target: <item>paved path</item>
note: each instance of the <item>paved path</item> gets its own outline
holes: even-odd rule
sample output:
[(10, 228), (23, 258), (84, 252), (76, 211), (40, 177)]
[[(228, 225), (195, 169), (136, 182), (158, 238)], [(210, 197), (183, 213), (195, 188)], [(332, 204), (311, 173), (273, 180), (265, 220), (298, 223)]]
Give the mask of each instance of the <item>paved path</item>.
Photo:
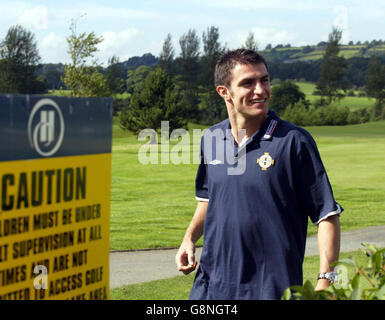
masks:
[[(120, 251), (110, 252), (110, 288), (112, 289), (120, 286), (167, 278), (183, 274), (177, 271), (174, 260), (177, 249), (167, 249), (163, 250), (152, 250), (128, 252), (124, 252)], [(341, 252), (353, 251), (362, 248), (361, 242), (375, 244), (379, 247), (385, 247), (385, 226), (377, 226), (363, 229), (345, 232), (341, 234)], [(309, 237), (307, 240), (305, 256), (318, 255), (317, 241), (316, 237)], [(201, 252), (201, 248), (197, 248), (196, 256), (199, 262)]]

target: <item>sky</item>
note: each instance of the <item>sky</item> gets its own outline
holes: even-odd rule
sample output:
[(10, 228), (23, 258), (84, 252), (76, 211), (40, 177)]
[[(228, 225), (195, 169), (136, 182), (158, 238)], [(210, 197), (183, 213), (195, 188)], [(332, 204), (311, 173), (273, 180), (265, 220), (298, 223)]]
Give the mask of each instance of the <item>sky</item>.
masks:
[(34, 33), (42, 63), (66, 63), (70, 61), (66, 39), (70, 33), (69, 27), (72, 20), (76, 20), (77, 32), (94, 32), (105, 39), (99, 44), (96, 59), (106, 67), (108, 59), (115, 55), (122, 62), (133, 56), (140, 56), (149, 52), (158, 57), (167, 34), (171, 34), (176, 56), (180, 54), (179, 38), (190, 29), (195, 29), (200, 37), (212, 25), (219, 29), (221, 43), (232, 49), (240, 47), (244, 44), (249, 32), (253, 32), (261, 50), (269, 43), (274, 46), (278, 44), (297, 46), (313, 45), (326, 40), (334, 25), (343, 30), (342, 43), (385, 39), (385, 1), (371, 0), (340, 0), (264, 0), (123, 0), (95, 0), (91, 1), (71, 0), (46, 0), (18, 1), (0, 0), (0, 40), (4, 38), (10, 26), (18, 24)]

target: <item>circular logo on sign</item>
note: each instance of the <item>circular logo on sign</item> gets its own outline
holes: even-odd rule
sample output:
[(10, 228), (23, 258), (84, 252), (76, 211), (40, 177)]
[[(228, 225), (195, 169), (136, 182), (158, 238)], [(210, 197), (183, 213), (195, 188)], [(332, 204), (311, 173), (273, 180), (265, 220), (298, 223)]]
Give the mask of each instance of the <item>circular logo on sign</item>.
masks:
[(28, 123), (28, 135), (31, 146), (34, 149), (42, 156), (48, 157), (56, 153), (60, 147), (62, 143), (64, 135), (64, 120), (60, 109), (56, 102), (47, 98), (45, 98), (38, 101), (34, 106), (31, 112)]
[(268, 170), (266, 169), (275, 164), (273, 163), (275, 162), (269, 154), (270, 153), (264, 153), (264, 155), (257, 159), (257, 163), (259, 164), (263, 171), (264, 170)]

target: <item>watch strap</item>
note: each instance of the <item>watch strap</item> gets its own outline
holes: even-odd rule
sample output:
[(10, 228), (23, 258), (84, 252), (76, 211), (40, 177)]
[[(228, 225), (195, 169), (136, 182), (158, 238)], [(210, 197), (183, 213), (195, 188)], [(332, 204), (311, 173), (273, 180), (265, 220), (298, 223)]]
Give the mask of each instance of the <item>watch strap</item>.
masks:
[(324, 273), (319, 273), (317, 278), (318, 280), (322, 279), (326, 279), (330, 281), (331, 282), (335, 282), (337, 278), (337, 272), (322, 272)]

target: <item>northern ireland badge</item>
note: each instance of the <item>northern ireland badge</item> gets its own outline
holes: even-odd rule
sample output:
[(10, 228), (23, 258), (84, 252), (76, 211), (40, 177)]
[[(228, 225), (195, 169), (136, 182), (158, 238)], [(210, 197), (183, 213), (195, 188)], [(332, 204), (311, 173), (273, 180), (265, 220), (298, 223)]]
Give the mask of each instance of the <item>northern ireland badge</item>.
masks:
[(269, 153), (265, 152), (261, 157), (257, 159), (257, 162), (262, 169), (263, 170), (267, 170), (270, 166), (274, 165), (275, 160), (273, 160)]

